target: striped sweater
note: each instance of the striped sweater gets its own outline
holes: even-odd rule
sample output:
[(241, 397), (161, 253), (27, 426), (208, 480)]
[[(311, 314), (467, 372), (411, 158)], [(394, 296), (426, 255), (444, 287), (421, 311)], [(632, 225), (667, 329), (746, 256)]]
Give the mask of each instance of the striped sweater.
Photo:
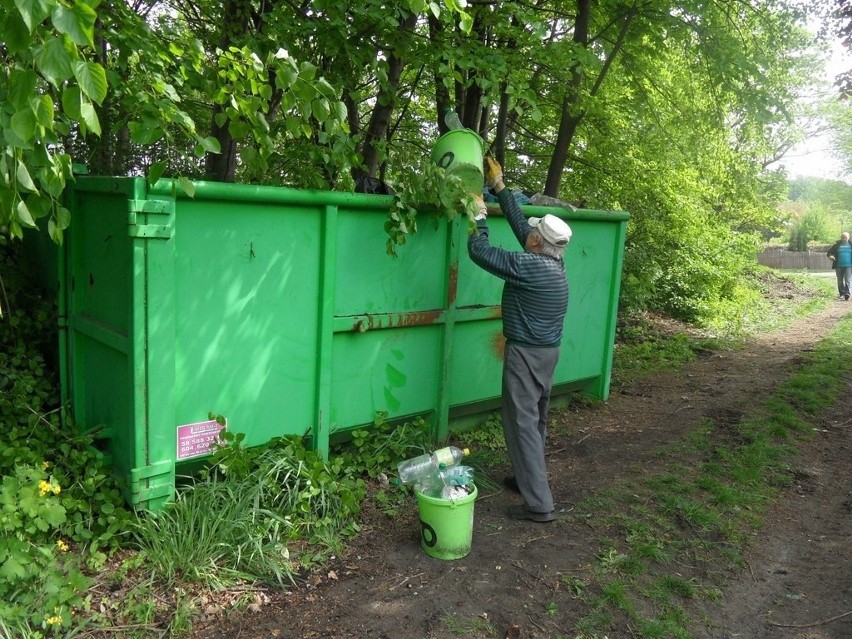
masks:
[[(503, 331), (506, 339), (523, 346), (540, 347), (558, 346), (561, 342), (569, 294), (563, 260), (544, 255), (527, 252), (508, 251), (490, 244), (487, 224), (485, 219), (477, 221), (477, 230), (468, 238), (468, 250), (471, 260), (485, 270), (504, 280), (502, 299)], [(509, 189), (503, 189), (498, 195), (500, 206), (521, 246), (525, 245), (526, 239), (532, 230)]]

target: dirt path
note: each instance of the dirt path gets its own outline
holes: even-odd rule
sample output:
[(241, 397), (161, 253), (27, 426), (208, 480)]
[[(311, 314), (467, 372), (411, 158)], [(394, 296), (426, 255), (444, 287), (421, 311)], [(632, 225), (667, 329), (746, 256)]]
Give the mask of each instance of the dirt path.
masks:
[[(523, 639), (574, 637), (573, 627), (583, 608), (565, 585), (566, 579), (589, 568), (599, 541), (591, 530), (567, 515), (579, 500), (614, 481), (638, 476), (658, 462), (657, 452), (706, 419), (733, 424), (774, 390), (803, 353), (811, 349), (852, 307), (852, 303), (834, 302), (825, 310), (781, 332), (765, 335), (738, 351), (710, 353), (674, 373), (658, 375), (614, 392), (606, 405), (558, 410), (549, 447), (549, 471), (561, 519), (547, 526), (509, 521), (503, 513), (518, 497), (505, 491), (482, 496), (476, 501), (473, 545), (470, 555), (453, 563), (432, 559), (421, 552), (416, 507), (392, 522), (379, 513), (365, 512), (365, 530), (351, 550), (330, 572), (285, 594), (274, 595), (259, 611), (231, 619), (216, 619), (196, 633), (195, 639), (292, 637), (313, 638), (427, 639), (453, 637), (503, 639), (511, 625), (519, 625)], [(852, 609), (852, 490), (852, 430), (845, 406), (839, 406), (807, 446), (798, 483), (774, 505), (746, 557), (748, 568), (718, 575), (723, 582), (721, 601), (701, 605), (707, 624), (691, 630), (698, 639), (839, 639), (852, 637), (852, 613), (841, 617)], [(613, 624), (606, 634), (609, 639), (634, 639), (633, 630)]]

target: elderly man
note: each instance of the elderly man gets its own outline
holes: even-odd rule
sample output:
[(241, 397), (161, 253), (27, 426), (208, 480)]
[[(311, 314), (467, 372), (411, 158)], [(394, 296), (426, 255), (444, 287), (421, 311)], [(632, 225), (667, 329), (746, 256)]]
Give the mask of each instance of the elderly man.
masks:
[(832, 261), (832, 265), (835, 271), (837, 282), (839, 297), (847, 301), (850, 299), (850, 284), (852, 284), (852, 244), (849, 232), (843, 232), (840, 239), (827, 251), (828, 258)]
[(506, 338), (503, 367), (502, 391), (503, 397), (502, 416), (504, 435), (514, 474), (503, 482), (522, 495), (525, 504), (509, 507), (510, 518), (545, 523), (555, 520), (555, 509), (545, 464), (545, 445), (549, 402), (555, 368), (558, 361), (569, 292), (562, 255), (572, 233), (570, 227), (555, 215), (525, 219), (513, 195), (504, 185), (501, 165), (486, 157), (486, 181), (497, 195), (501, 209), (524, 251), (509, 251), (490, 245), (486, 206), (482, 202), (476, 218), (476, 230), (468, 239), (468, 250), (471, 260), (486, 271), (504, 280), (502, 299), (503, 332)]

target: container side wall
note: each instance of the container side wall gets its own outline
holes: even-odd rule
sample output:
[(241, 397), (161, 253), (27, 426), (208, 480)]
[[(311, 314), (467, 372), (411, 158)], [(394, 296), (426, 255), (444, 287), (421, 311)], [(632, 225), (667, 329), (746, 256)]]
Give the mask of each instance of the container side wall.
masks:
[[(275, 437), (311, 435), (317, 449), (326, 453), (329, 434), (372, 423), (378, 411), (393, 419), (430, 413), (435, 416), (435, 434), (446, 435), (448, 416), (474, 414), (499, 405), (504, 344), (500, 303), (502, 281), (472, 264), (467, 254), (467, 224), (421, 216), (418, 232), (392, 257), (387, 255), (384, 224), (391, 199), (383, 197), (219, 184), (196, 183), (196, 198), (185, 198), (165, 181), (148, 190), (143, 180), (80, 179), (74, 188), (73, 222), (64, 256), (63, 301), (67, 303), (67, 382), (75, 420), (83, 429), (105, 428), (117, 470), (131, 480), (137, 504), (157, 507), (170, 496), (177, 462), (178, 428), (206, 423), (211, 412), (226, 417), (230, 431), (246, 433), (246, 445), (260, 445)], [(571, 293), (561, 357), (554, 383), (567, 393), (578, 390), (607, 395), (626, 215), (576, 211), (564, 215), (575, 233), (565, 255)], [(510, 250), (521, 250), (502, 215), (489, 217), (493, 242)], [(526, 206), (528, 216), (555, 211)]]
[(374, 210), (340, 209), (335, 277), (335, 327), (331, 387), (331, 432), (371, 422), (379, 411), (387, 414), (389, 419), (433, 411), (439, 394), (440, 369), (446, 306), (447, 221), (423, 220), (418, 233), (391, 257), (386, 250), (387, 233), (383, 230), (388, 208), (379, 205)]
[(339, 219), (335, 295), (335, 315), (339, 317), (366, 314), (398, 313), (444, 309), (446, 297), (444, 278), (447, 258), (446, 243), (446, 221), (440, 221), (437, 226), (428, 218), (421, 221), (419, 232), (404, 245), (397, 248), (397, 257), (388, 255), (386, 251), (387, 235), (383, 227), (388, 212), (382, 208), (371, 211), (340, 209)]
[(225, 416), (232, 431), (246, 433), (246, 445), (257, 445), (281, 435), (306, 434), (315, 424), (316, 368), (319, 303), (321, 206), (291, 205), (285, 208), (261, 201), (179, 201), (176, 219), (176, 302), (175, 321), (176, 339), (175, 368), (178, 424), (190, 424), (207, 418), (209, 411)]
[(331, 424), (332, 432), (372, 422), (377, 412), (387, 412), (390, 418), (434, 411), (438, 388), (441, 353), (442, 328), (438, 326), (417, 327), (376, 330), (365, 333), (344, 333), (335, 336), (332, 376), (333, 401), (331, 408)]
[(570, 296), (565, 325), (561, 356), (555, 374), (556, 383), (560, 383), (588, 378), (598, 377), (607, 372), (603, 360), (608, 348), (607, 342), (610, 324), (612, 285), (620, 280), (620, 273), (613, 274), (613, 240), (620, 231), (620, 222), (608, 224), (597, 221), (569, 221), (573, 232), (572, 239), (566, 251), (565, 257)]
[(91, 192), (77, 190), (73, 223), (67, 232), (65, 257), (67, 261), (65, 289), (68, 317), (67, 364), (70, 370), (67, 379), (75, 424), (81, 430), (101, 430), (110, 438), (110, 449), (115, 467), (121, 471), (132, 468), (138, 463), (135, 436), (136, 430), (145, 426), (136, 419), (137, 403), (133, 386), (132, 353), (133, 346), (132, 293), (133, 266), (127, 229), (127, 195), (121, 193)]
[[(560, 360), (554, 375), (554, 386), (564, 386), (570, 393), (582, 388), (596, 395), (605, 395), (608, 389), (614, 321), (613, 289), (617, 298), (620, 272), (613, 272), (616, 266), (620, 267), (624, 227), (628, 215), (622, 213), (606, 214), (583, 212), (571, 213), (537, 207), (523, 207), (526, 215), (560, 214), (572, 227), (573, 237), (564, 254), (570, 297), (565, 321)], [(450, 379), (466, 381), (450, 385), (451, 404), (455, 407), (500, 397), (504, 339), (502, 329), (500, 303), (503, 281), (485, 272), (470, 261), (465, 249), (460, 260), (458, 284), (458, 305)], [(488, 219), (492, 244), (513, 251), (522, 250), (504, 217), (492, 214)]]
[[(504, 340), (502, 329), (501, 297), (503, 281), (480, 268), (471, 261), (467, 251), (468, 229), (466, 223), (460, 225), (458, 240), (461, 245), (459, 259), (456, 305), (457, 309), (449, 371), (450, 382), (448, 388), (451, 406), (457, 406), (499, 397), (501, 392), (501, 380)], [(488, 221), (491, 241), (493, 245), (514, 251), (521, 248), (504, 217), (492, 214)]]

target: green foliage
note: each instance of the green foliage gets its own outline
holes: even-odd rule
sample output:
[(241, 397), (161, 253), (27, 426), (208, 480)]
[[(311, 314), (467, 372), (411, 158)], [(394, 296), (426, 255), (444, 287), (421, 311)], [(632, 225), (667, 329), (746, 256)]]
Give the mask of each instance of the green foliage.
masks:
[(92, 581), (83, 574), (80, 557), (75, 554), (66, 554), (70, 543), (60, 533), (68, 516), (59, 496), (62, 489), (55, 479), (40, 468), (19, 464), (13, 474), (4, 474), (0, 488), (0, 603), (0, 618), (19, 630), (28, 625), (42, 628), (50, 635), (54, 629), (70, 626), (72, 613), (84, 604), (83, 594)]
[(809, 242), (833, 243), (839, 235), (835, 230), (833, 222), (827, 210), (818, 206), (811, 206), (800, 216), (792, 221), (789, 230), (789, 238), (788, 251), (807, 251)]
[(398, 488), (381, 488), (373, 494), (372, 498), (377, 508), (387, 516), (392, 519), (396, 517), (405, 509), (410, 508), (410, 497), (407, 492)]
[(375, 417), (373, 426), (367, 429), (356, 429), (351, 432), (351, 438), (332, 447), (331, 456), (339, 460), (354, 473), (374, 477), (382, 473), (394, 475), (399, 462), (431, 450), (433, 445), (429, 424), (420, 417), (403, 423), (385, 421), (386, 414), (380, 413)]
[[(840, 98), (832, 102), (829, 108), (828, 120), (833, 129), (832, 144), (835, 155), (842, 161), (846, 176), (852, 175), (852, 105), (849, 100)], [(847, 91), (849, 74), (847, 71)]]
[[(411, 1), (391, 6), (374, 0), (316, 6), (307, 14), (290, 3), (267, 3), (250, 12), (240, 3), (178, 4), (169, 13), (126, 3), (5, 2), (0, 3), (8, 50), (0, 90), (5, 151), (0, 156), (0, 235), (18, 236), (42, 217), (57, 241), (71, 216), (59, 199), (71, 175), (71, 157), (85, 158), (98, 173), (146, 174), (152, 183), (161, 177), (230, 179), (308, 188), (353, 189), (355, 175), (365, 174), (394, 186), (398, 194), (387, 221), (388, 250), (392, 255), (421, 222), (425, 209), (449, 218), (470, 210), (472, 198), (436, 172), (428, 160), (430, 143), (443, 131), (436, 110), (456, 105), (466, 123), (494, 143), (511, 186), (542, 193), (550, 169), (558, 169), (562, 190), (549, 194), (604, 209), (625, 209), (633, 214), (625, 257), (622, 304), (626, 310), (657, 309), (709, 326), (734, 321), (753, 299), (738, 281), (755, 256), (757, 235), (778, 230), (775, 203), (783, 187), (783, 175), (763, 171), (768, 159), (797, 132), (790, 123), (799, 109), (795, 99), (818, 76), (800, 8), (789, 3), (754, 3), (745, 10), (727, 12), (716, 3), (687, 2), (671, 13), (667, 3), (649, 2), (625, 12), (619, 4), (588, 4), (589, 43), (550, 35), (563, 30), (561, 5), (487, 5)], [(234, 170), (217, 172), (218, 155)]]
[(842, 212), (852, 213), (852, 186), (840, 180), (828, 179), (807, 176), (795, 178), (789, 181), (788, 190), (788, 197), (791, 202), (811, 204), (816, 204), (828, 211), (835, 213)]
[(417, 216), (423, 212), (431, 214), (436, 224), (438, 215), (452, 221), (459, 213), (465, 214), (471, 230), (475, 224), (472, 217), (478, 212), (475, 194), (469, 192), (459, 176), (447, 173), (427, 159), (422, 159), (419, 166), (396, 184), (397, 194), (394, 204), (385, 223), (385, 230), (388, 235), (387, 248), (388, 255), (396, 255), (396, 247), (406, 244), (407, 235), (417, 232)]
[(71, 158), (63, 149), (63, 139), (75, 126), (81, 135), (102, 133), (96, 109), (106, 98), (107, 88), (105, 69), (94, 57), (96, 12), (89, 4), (77, 2), (70, 5), (56, 0), (44, 0), (38, 3), (20, 2), (0, 2), (0, 20), (6, 34), (15, 34), (5, 40), (7, 57), (0, 73), (0, 130), (4, 142), (0, 150), (0, 234), (22, 239), (24, 228), (36, 228), (38, 219), (46, 217), (49, 235), (58, 243), (70, 221), (70, 214), (61, 201), (61, 194), (71, 177)]
[(224, 476), (239, 479), (246, 477), (251, 471), (259, 454), (258, 450), (245, 447), (243, 443), (245, 437), (245, 433), (234, 433), (224, 430), (220, 432), (219, 438), (212, 443), (209, 449), (212, 453), (209, 462), (209, 469), (214, 470)]
[(499, 413), (491, 414), (484, 422), (471, 429), (459, 431), (455, 436), (461, 447), (467, 447), (473, 452), (484, 450), (503, 452), (505, 451), (505, 441), (504, 437), (501, 417)]
[[(284, 586), (294, 580), (299, 570), (325, 560), (343, 540), (359, 530), (355, 520), (366, 492), (363, 480), (339, 459), (324, 462), (315, 451), (306, 450), (301, 442), (285, 438), (272, 440), (263, 446), (230, 454), (229, 447), (237, 446), (243, 438), (237, 436), (220, 446), (211, 461), (213, 465), (204, 480), (193, 480), (179, 490), (176, 499), (162, 512), (145, 516), (133, 527), (135, 542), (158, 579), (170, 584), (180, 581), (196, 582), (210, 588), (228, 587), (241, 580), (262, 581)], [(291, 553), (292, 544), (301, 551)]]
[[(722, 25), (728, 20), (711, 8), (701, 19), (701, 34), (693, 31), (698, 22), (672, 20), (678, 24), (666, 24), (642, 15), (628, 32), (624, 54), (630, 58), (633, 72), (605, 79), (575, 137), (584, 150), (566, 174), (561, 196), (569, 200), (584, 200), (591, 208), (624, 209), (631, 213), (624, 261), (621, 306), (625, 311), (656, 310), (706, 327), (735, 323), (754, 300), (754, 293), (740, 283), (745, 272), (754, 264), (761, 232), (779, 226), (776, 203), (783, 194), (783, 175), (765, 173), (762, 158), (772, 157), (771, 138), (787, 127), (776, 120), (773, 103), (793, 104), (792, 85), (807, 82), (808, 57), (783, 61), (773, 57), (783, 49), (803, 47), (804, 34), (794, 27), (786, 11), (737, 15), (734, 19), (756, 28), (748, 45), (777, 60), (770, 74), (742, 92), (744, 77), (728, 77), (729, 54), (746, 62), (740, 37)], [(754, 59), (749, 59), (745, 76), (757, 71)], [(694, 65), (693, 47), (707, 67)], [(690, 135), (702, 139), (697, 145), (688, 139)], [(772, 86), (781, 92), (771, 96)]]
[(576, 516), (595, 526), (600, 538), (595, 581), (584, 583), (578, 592), (591, 610), (577, 622), (576, 630), (586, 634), (605, 631), (616, 609), (627, 616), (640, 637), (687, 637), (691, 621), (681, 601), (704, 598), (716, 602), (720, 592), (710, 583), (703, 583), (700, 575), (685, 579), (674, 558), (690, 556), (690, 564), (724, 566), (740, 561), (741, 550), (753, 540), (754, 533), (762, 526), (761, 517), (770, 500), (792, 478), (796, 451), (795, 440), (809, 437), (820, 411), (835, 405), (843, 395), (844, 381), (852, 371), (852, 362), (844, 355), (852, 338), (852, 321), (844, 320), (804, 358), (796, 372), (779, 386), (774, 396), (738, 424), (708, 422), (688, 441), (664, 453), (662, 471), (643, 476), (643, 482), (612, 486), (605, 495), (595, 495), (575, 506)]
[(831, 244), (839, 238), (841, 233), (852, 228), (852, 186), (841, 181), (805, 177), (789, 181), (789, 203), (785, 204), (789, 218), (786, 224), (787, 232), (786, 237), (789, 250), (802, 251), (808, 250), (808, 242)]
[(27, 277), (22, 245), (0, 247), (0, 270), (8, 276), (2, 281), (8, 307), (0, 323), (0, 420), (5, 426), (0, 432), (0, 602), (0, 616), (17, 634), (36, 637), (41, 633), (48, 637), (71, 624), (71, 614), (84, 605), (83, 595), (90, 582), (84, 570), (101, 568), (109, 550), (117, 547), (129, 517), (117, 485), (110, 477), (101, 453), (95, 449), (92, 437), (76, 433), (70, 421), (60, 423), (56, 378), (44, 356), (55, 354), (55, 312), (38, 293), (39, 287)]

